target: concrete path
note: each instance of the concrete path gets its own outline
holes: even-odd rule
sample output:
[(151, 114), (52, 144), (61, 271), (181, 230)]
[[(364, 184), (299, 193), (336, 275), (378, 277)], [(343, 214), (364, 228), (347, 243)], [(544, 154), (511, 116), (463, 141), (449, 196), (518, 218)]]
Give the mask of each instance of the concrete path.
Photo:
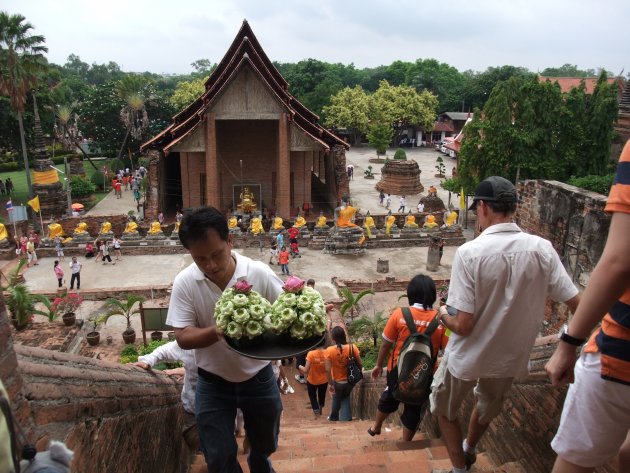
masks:
[(133, 198), (133, 191), (129, 190), (125, 191), (123, 187), (122, 194), (122, 198), (118, 199), (114, 194), (113, 190), (110, 191), (105, 198), (101, 200), (98, 204), (88, 211), (86, 215), (92, 216), (107, 215), (119, 215), (123, 214), (125, 215), (131, 210), (137, 213), (137, 209), (136, 204)]

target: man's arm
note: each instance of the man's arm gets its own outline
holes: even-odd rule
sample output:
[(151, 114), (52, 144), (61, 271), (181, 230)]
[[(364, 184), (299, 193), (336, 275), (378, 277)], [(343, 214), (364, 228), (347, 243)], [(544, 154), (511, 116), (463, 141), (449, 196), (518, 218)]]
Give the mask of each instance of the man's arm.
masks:
[(205, 348), (217, 342), (221, 337), (220, 333), (216, 326), (206, 327), (204, 328), (192, 326), (188, 326), (183, 328), (174, 328), (175, 337), (179, 346), (183, 349), (187, 350), (197, 348)]
[[(630, 232), (630, 214), (622, 213), (614, 213), (612, 219), (607, 242), (601, 258), (592, 274), (587, 287), (582, 295), (576, 310), (568, 325), (568, 334), (575, 338), (584, 339), (588, 337), (595, 326), (604, 316), (627, 289), (630, 278), (630, 251), (628, 251), (628, 243)], [(573, 367), (577, 357), (575, 347), (564, 342), (560, 341), (554, 354), (545, 368), (553, 384), (557, 385), (573, 381)]]
[(460, 336), (468, 336), (473, 330), (475, 323), (474, 314), (459, 310), (455, 316), (450, 316), (447, 311), (446, 306), (441, 306), (438, 312), (439, 316), (439, 320), (444, 326)]
[(393, 344), (393, 343), (388, 340), (383, 338), (379, 351), (376, 362), (375, 366), (371, 373), (371, 378), (376, 379), (381, 376), (383, 368), (382, 368), (389, 353)]

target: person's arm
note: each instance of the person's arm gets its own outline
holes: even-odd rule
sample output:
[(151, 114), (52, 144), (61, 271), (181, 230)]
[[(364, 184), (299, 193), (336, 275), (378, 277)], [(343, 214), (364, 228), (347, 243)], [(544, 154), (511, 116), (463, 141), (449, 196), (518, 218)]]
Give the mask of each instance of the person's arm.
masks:
[(380, 347), (375, 366), (371, 373), (371, 378), (376, 379), (380, 377), (382, 373), (385, 360), (393, 345), (389, 340), (383, 339)]
[(307, 377), (310, 370), (311, 369), (311, 365), (310, 360), (307, 359), (305, 365), (300, 365), (298, 366), (298, 370), (302, 373), (304, 377)]
[(167, 362), (180, 361), (174, 348), (178, 344), (175, 342), (170, 342), (157, 348), (152, 352), (146, 355), (142, 355), (138, 357), (138, 361), (132, 365), (138, 366), (146, 370), (150, 370), (151, 367), (161, 362)]
[(334, 387), (334, 383), (332, 375), (332, 363), (329, 357), (326, 357), (325, 362), (326, 374), (328, 385), (329, 392), (333, 395), (335, 391)]
[[(630, 214), (624, 213), (615, 213), (612, 218), (607, 242), (601, 258), (592, 274), (588, 284), (582, 296), (578, 297), (579, 305), (572, 299), (566, 302), (571, 309), (570, 303), (578, 305), (568, 325), (567, 333), (574, 338), (586, 339), (598, 323), (627, 289), (630, 278), (630, 251), (628, 251), (628, 235), (630, 235)], [(556, 350), (545, 368), (551, 380), (552, 384), (557, 385), (573, 381), (573, 368), (577, 358), (576, 347), (559, 340)]]
[(441, 306), (438, 311), (439, 316), (439, 320), (444, 326), (452, 331), (452, 332), (462, 336), (468, 336), (473, 330), (475, 323), (474, 314), (458, 310), (456, 316), (450, 316), (447, 311), (445, 306)]
[(175, 337), (178, 344), (181, 348), (187, 350), (197, 348), (205, 348), (219, 341), (222, 336), (216, 326), (206, 327), (202, 328), (193, 326), (189, 326), (182, 328), (174, 328)]

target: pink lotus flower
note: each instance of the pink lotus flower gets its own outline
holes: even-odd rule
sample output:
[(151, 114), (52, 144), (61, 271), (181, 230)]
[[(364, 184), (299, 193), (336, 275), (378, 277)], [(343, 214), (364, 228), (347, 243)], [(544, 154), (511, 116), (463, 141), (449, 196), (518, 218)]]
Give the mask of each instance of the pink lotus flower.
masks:
[(233, 288), (237, 293), (248, 294), (249, 294), (252, 289), (253, 285), (249, 284), (246, 280), (240, 280), (235, 284)]
[(302, 290), (304, 286), (305, 281), (295, 276), (289, 276), (283, 288), (287, 292), (296, 293)]

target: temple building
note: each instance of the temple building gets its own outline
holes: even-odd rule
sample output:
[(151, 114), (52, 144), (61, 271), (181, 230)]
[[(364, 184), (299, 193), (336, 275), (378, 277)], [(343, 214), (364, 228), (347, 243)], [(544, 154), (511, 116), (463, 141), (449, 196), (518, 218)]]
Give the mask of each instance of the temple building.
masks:
[(146, 214), (150, 218), (159, 211), (172, 211), (178, 206), (184, 209), (205, 205), (214, 206), (227, 213), (243, 210), (243, 194), (247, 200), (247, 207), (287, 217), (295, 215), (299, 209), (334, 209), (349, 190), (345, 166), (345, 153), (350, 145), (318, 124), (318, 117), (288, 92), (288, 84), (263, 51), (248, 23), (244, 21), (229, 49), (205, 84), (205, 92), (190, 105), (173, 117), (172, 125), (142, 145), (141, 149), (149, 158), (149, 180)]

